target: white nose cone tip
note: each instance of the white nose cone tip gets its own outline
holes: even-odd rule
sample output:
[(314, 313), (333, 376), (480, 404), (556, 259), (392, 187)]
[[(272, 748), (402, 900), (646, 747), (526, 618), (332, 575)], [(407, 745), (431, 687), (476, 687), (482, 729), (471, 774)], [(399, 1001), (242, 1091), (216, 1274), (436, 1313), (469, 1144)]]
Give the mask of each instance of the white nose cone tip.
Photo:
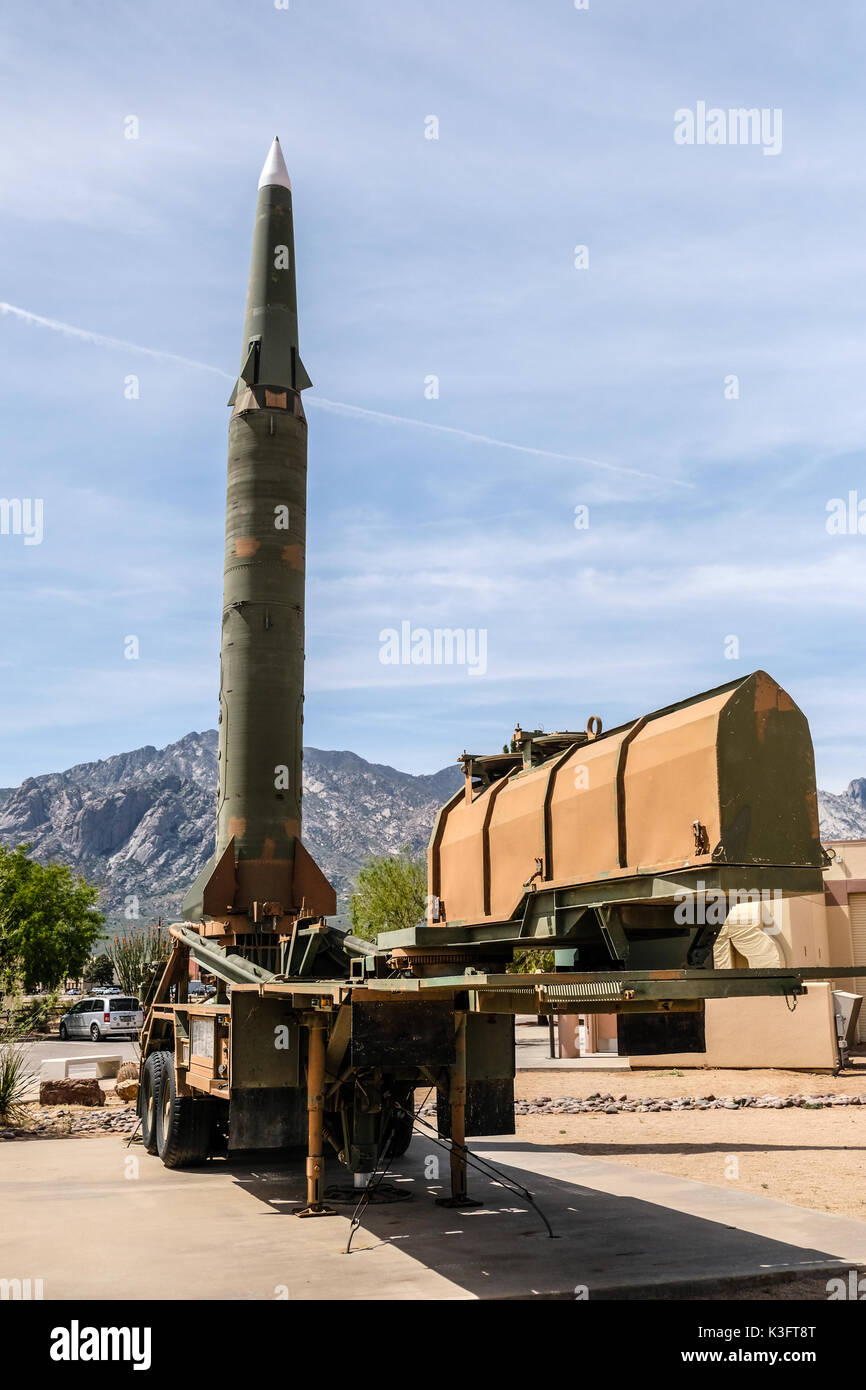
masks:
[(275, 138), (271, 146), (258, 182), (258, 189), (272, 185), (279, 185), (290, 191), (292, 187), (289, 175), (280, 144), (279, 139)]

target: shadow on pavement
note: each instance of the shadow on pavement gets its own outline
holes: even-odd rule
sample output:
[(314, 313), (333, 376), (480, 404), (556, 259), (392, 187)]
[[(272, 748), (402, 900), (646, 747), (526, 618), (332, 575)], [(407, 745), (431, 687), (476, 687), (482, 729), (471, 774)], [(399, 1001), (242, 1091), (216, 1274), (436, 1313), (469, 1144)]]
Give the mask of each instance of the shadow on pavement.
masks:
[[(435, 1206), (434, 1198), (447, 1194), (448, 1157), (423, 1136), (416, 1136), (408, 1154), (393, 1165), (386, 1178), (388, 1200), (368, 1205), (346, 1264), (371, 1258), (369, 1253), (386, 1241), (457, 1286), (482, 1298), (646, 1298), (698, 1296), (730, 1282), (776, 1279), (847, 1267), (851, 1264), (816, 1246), (795, 1244), (755, 1233), (732, 1224), (739, 1193), (726, 1211), (727, 1190), (707, 1188), (719, 1200), (719, 1221), (684, 1213), (665, 1204), (662, 1174), (659, 1200), (609, 1194), (579, 1182), (580, 1159), (575, 1157), (575, 1182), (528, 1171), (512, 1160), (518, 1154), (565, 1154), (560, 1147), (480, 1139), (475, 1146), (502, 1169), (502, 1182), (471, 1172), (470, 1192), (484, 1206), (455, 1211)], [(302, 1157), (272, 1153), (225, 1160), (237, 1183), (276, 1215), (291, 1216), (306, 1203)], [(338, 1245), (346, 1243), (346, 1222), (322, 1217), (315, 1222)], [(509, 1182), (528, 1188), (555, 1231), (552, 1240), (531, 1203), (508, 1186)], [(331, 1183), (349, 1188), (352, 1180), (332, 1163), (327, 1174)], [(351, 1217), (355, 1199), (332, 1203), (342, 1217)], [(771, 1212), (776, 1204), (757, 1196), (749, 1198)], [(626, 1182), (630, 1173), (638, 1180), (639, 1170), (624, 1168), (616, 1170)], [(803, 1209), (805, 1223), (827, 1219)], [(683, 1181), (670, 1177), (671, 1191)]]

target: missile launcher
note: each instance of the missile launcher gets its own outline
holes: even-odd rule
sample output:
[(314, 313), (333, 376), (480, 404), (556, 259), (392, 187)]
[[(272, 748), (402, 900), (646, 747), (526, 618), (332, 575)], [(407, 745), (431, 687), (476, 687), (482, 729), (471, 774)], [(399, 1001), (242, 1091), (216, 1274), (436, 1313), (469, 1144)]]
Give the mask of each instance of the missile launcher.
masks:
[[(329, 1214), (323, 1187), (326, 1150), (361, 1183), (406, 1151), (413, 1133), (415, 1088), (437, 1089), (439, 1137), (450, 1141), (451, 1205), (468, 1204), (466, 1137), (514, 1133), (514, 1016), (611, 1012), (627, 1016), (630, 1051), (641, 1050), (640, 1021), (653, 1022), (644, 1052), (702, 1051), (704, 1000), (761, 994), (795, 1000), (811, 980), (866, 974), (866, 966), (713, 968), (712, 947), (727, 913), (704, 911), (699, 899), (820, 892), (827, 857), (819, 842), (814, 764), (808, 724), (792, 699), (763, 671), (606, 731), (594, 716), (581, 732), (516, 731), (503, 754), (461, 756), (465, 784), (437, 816), (429, 848), (428, 915), (413, 928), (361, 942), (326, 920), (335, 913), (335, 893), (301, 841), (307, 430), (301, 394), (311, 384), (299, 352), (291, 181), (275, 140), (259, 181), (251, 267), (237, 382), (231, 396), (219, 712), (219, 772), (215, 854), (187, 893), (171, 956), (146, 995), (138, 1102), (144, 1146), (171, 1168), (197, 1163), (218, 1152), (306, 1146), (307, 1217)], [(528, 975), (509, 971), (516, 951), (555, 951), (556, 969)], [(188, 993), (191, 960), (217, 984), (213, 1000), (196, 1003)]]

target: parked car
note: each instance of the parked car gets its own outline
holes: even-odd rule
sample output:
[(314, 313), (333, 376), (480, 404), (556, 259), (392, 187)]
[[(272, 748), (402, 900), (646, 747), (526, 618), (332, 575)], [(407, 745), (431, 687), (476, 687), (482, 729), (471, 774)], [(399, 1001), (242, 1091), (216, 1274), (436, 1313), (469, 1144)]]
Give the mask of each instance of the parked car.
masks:
[(101, 992), (97, 995), (89, 995), (64, 1014), (60, 1022), (59, 1031), (61, 1040), (90, 1037), (95, 1043), (105, 1038), (126, 1035), (133, 1037), (138, 1035), (143, 1024), (143, 1013), (140, 1000), (136, 997)]

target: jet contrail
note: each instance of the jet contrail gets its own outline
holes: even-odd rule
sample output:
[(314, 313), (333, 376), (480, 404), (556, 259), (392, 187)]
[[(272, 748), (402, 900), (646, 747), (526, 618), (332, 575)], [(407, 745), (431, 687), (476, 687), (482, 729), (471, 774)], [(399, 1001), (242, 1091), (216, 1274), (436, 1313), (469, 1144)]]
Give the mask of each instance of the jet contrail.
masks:
[(608, 471), (680, 487), (692, 488), (693, 484), (653, 473), (582, 456), (519, 444), (472, 432), (460, 428), (412, 418), (399, 416), (353, 405), (348, 405), (313, 395), (305, 398), (305, 402), (333, 413), (350, 415), (399, 426), (411, 426), (446, 434), (472, 442), (509, 450), (533, 456), (574, 463), (580, 463)]
[(10, 314), (23, 321), (98, 346), (130, 351), (145, 355), (154, 359), (186, 366), (221, 376), (229, 380), (235, 380), (228, 373), (216, 367), (166, 351), (152, 349), (38, 315), (0, 300), (0, 315)]
[[(329, 412), (401, 427), (411, 427), (448, 435), (470, 442), (508, 450), (531, 456), (585, 465), (609, 472), (647, 480), (673, 487), (692, 488), (692, 483), (596, 459), (519, 444), (455, 427), (410, 417), (404, 417), (307, 394), (304, 403)], [(129, 351), (147, 356), (152, 359), (184, 366), (216, 375), (228, 381), (235, 381), (235, 377), (218, 367), (163, 350), (150, 348), (64, 323), (32, 312), (0, 300), (0, 315), (11, 315), (22, 321), (98, 346)]]

